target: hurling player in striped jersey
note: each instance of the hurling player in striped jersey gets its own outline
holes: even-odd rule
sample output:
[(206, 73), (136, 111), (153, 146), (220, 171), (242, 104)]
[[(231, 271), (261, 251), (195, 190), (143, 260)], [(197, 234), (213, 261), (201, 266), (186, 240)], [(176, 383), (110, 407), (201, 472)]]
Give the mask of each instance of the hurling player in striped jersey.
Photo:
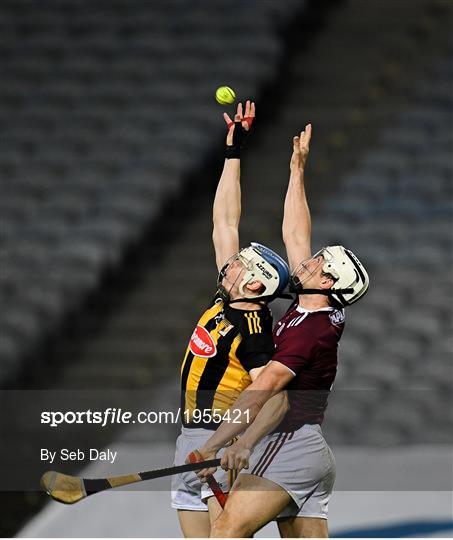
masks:
[[(238, 105), (234, 123), (226, 113), (227, 133), (224, 166), (216, 192), (213, 209), (213, 240), (218, 271), (217, 292), (197, 323), (191, 336), (182, 362), (180, 379), (182, 428), (176, 444), (175, 465), (182, 465), (190, 451), (206, 442), (217, 428), (226, 412), (238, 396), (254, 380), (271, 359), (274, 352), (272, 333), (272, 316), (267, 304), (276, 296), (280, 296), (289, 279), (289, 267), (281, 257), (266, 246), (254, 242), (240, 250), (238, 229), (241, 211), (240, 166), (241, 149), (250, 130), (255, 114), (255, 104), (247, 100), (243, 117), (242, 103)], [(209, 537), (211, 522), (222, 509), (209, 487), (201, 482), (194, 472), (173, 476), (172, 487), (172, 507), (178, 511), (178, 517), (185, 537)], [(282, 419), (287, 407), (286, 394), (278, 394), (262, 411), (268, 418)], [(228, 474), (220, 468), (214, 477), (225, 492), (229, 490)]]
[[(321, 426), (337, 367), (337, 349), (344, 325), (344, 308), (360, 299), (367, 291), (369, 280), (365, 269), (353, 253), (342, 246), (328, 246), (311, 255), (311, 219), (305, 193), (304, 170), (308, 154), (312, 128), (308, 124), (304, 131), (293, 139), (293, 152), (290, 164), (290, 178), (284, 207), (283, 236), (292, 273), (290, 283), (298, 297), (274, 329), (275, 351), (271, 360), (258, 377), (236, 400), (231, 409), (243, 412), (242, 423), (223, 422), (210, 439), (198, 450), (204, 459), (210, 459), (233, 437), (243, 432), (237, 442), (225, 450), (221, 464), (224, 469), (249, 469), (240, 473), (233, 486), (224, 509), (212, 526), (211, 537), (250, 537), (267, 523), (276, 519), (282, 537), (328, 537), (327, 508), (335, 478), (335, 465), (332, 453), (323, 437)], [(262, 414), (264, 405), (282, 390), (286, 390), (290, 407), (282, 421), (269, 432), (268, 419)], [(201, 480), (215, 468), (198, 472)]]

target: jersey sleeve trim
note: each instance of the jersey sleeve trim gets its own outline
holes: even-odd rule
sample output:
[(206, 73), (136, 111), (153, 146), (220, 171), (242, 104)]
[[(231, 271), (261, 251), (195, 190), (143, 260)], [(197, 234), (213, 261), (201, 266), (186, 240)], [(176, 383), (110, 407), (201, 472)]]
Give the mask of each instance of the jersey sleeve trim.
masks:
[(296, 373), (290, 368), (285, 364), (278, 359), (272, 359), (271, 362), (277, 362), (282, 365), (286, 368), (291, 372), (293, 376), (296, 376)]
[(248, 372), (252, 369), (258, 368), (265, 367), (271, 358), (271, 354), (265, 353), (266, 352), (261, 352), (242, 360), (239, 359), (244, 369)]

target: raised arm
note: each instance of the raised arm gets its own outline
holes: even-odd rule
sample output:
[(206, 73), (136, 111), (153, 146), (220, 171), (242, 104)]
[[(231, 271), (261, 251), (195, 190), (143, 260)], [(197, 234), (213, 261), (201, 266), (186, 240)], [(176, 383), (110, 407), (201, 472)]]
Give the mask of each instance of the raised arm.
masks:
[(228, 128), (226, 157), (214, 200), (213, 211), (213, 239), (217, 268), (220, 270), (228, 259), (239, 251), (239, 226), (241, 211), (240, 162), (240, 149), (244, 140), (244, 131), (249, 132), (255, 113), (255, 104), (247, 100), (244, 115), (241, 102), (238, 106), (234, 121), (224, 112), (224, 118)]
[(294, 270), (301, 261), (311, 257), (311, 219), (305, 191), (304, 176), (305, 165), (308, 155), (312, 129), (311, 124), (308, 124), (305, 129), (300, 135), (293, 138), (293, 152), (290, 164), (290, 177), (284, 205), (284, 214), (282, 230), (283, 238), (286, 248), (290, 269)]

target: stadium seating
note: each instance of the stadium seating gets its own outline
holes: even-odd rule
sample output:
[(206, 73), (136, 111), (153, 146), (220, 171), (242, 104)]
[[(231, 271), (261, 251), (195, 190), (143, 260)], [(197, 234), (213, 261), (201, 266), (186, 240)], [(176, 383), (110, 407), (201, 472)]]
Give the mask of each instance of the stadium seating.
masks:
[(296, 0), (273, 2), (251, 1), (245, 10), (240, 0), (223, 0), (213, 3), (178, 0), (129, 3), (116, 0), (84, 3), (78, 0), (33, 2), (6, 0), (0, 4), (0, 54), (2, 58), (2, 76), (0, 80), (0, 121), (4, 135), (0, 148), (0, 215), (2, 219), (0, 297), (2, 304), (0, 351), (0, 383), (13, 376), (40, 339), (56, 330), (66, 315), (79, 308), (89, 293), (97, 288), (105, 271), (119, 264), (127, 247), (138, 242), (146, 226), (157, 216), (164, 201), (180, 192), (189, 173), (202, 163), (212, 143), (224, 130), (212, 95), (216, 87), (226, 83), (240, 89), (242, 95), (256, 95), (275, 74), (283, 47), (278, 32), (304, 3)]
[[(356, 170), (348, 176), (338, 197), (326, 203), (322, 228), (315, 229), (316, 244), (329, 244), (332, 240), (332, 230), (344, 243), (348, 242), (369, 267), (371, 282), (370, 290), (364, 301), (348, 312), (348, 324), (340, 349), (340, 374), (328, 416), (328, 424), (337, 442), (387, 445), (412, 441), (425, 442), (448, 442), (451, 418), (439, 419), (441, 400), (450, 411), (452, 374), (451, 360), (453, 351), (451, 336), (453, 289), (451, 269), (453, 252), (452, 141), (452, 110), (453, 106), (451, 50), (448, 57), (436, 64), (418, 85), (411, 103), (380, 136), (378, 143), (364, 158)], [(367, 409), (366, 421), (344, 420), (343, 415), (355, 401), (359, 406), (358, 390), (362, 388), (380, 390), (379, 405)], [(427, 433), (421, 437), (420, 425), (430, 426)]]

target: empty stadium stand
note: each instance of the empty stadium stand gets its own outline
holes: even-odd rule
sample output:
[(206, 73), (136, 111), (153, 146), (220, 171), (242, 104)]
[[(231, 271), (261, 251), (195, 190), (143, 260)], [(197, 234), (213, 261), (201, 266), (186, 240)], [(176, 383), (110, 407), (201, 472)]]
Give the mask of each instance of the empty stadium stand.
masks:
[(98, 288), (105, 273), (121, 264), (126, 249), (140, 240), (146, 227), (157, 217), (164, 202), (182, 190), (186, 176), (200, 164), (223, 131), (212, 97), (216, 87), (226, 82), (240, 88), (245, 95), (253, 95), (273, 77), (284, 45), (279, 35), (290, 17), (304, 6), (302, 1), (254, 2), (237, 17), (241, 2), (142, 2), (88, 2), (67, 0), (63, 2), (4, 1), (0, 7), (2, 74), (0, 82), (0, 121), (5, 134), (0, 150), (1, 219), (0, 296), (2, 303), (0, 353), (0, 379), (5, 384), (15, 379), (44, 337), (56, 334), (65, 316), (79, 310), (87, 296)]
[[(123, 266), (128, 254), (150, 240), (144, 236), (187, 189), (187, 181), (209, 157), (212, 148), (222, 144), (224, 129), (213, 97), (216, 87), (227, 83), (241, 90), (241, 95), (256, 96), (275, 78), (284, 50), (284, 33), (288, 23), (304, 9), (305, 0), (251, 1), (244, 10), (242, 1), (124, 1), (42, 0), (7, 0), (0, 5), (0, 120), (3, 134), (0, 149), (0, 302), (0, 384), (2, 388), (50, 387), (66, 366), (79, 370), (80, 378), (74, 373), (69, 383), (77, 388), (147, 387), (169, 373), (167, 358), (172, 357), (174, 338), (158, 345), (146, 324), (150, 309), (159, 321), (165, 317), (158, 304), (149, 303), (146, 291), (139, 295), (144, 319), (121, 330), (125, 338), (114, 344), (97, 336), (96, 361), (87, 365), (74, 359), (74, 353), (85, 349), (85, 338), (96, 333), (90, 322), (102, 310), (99, 291)], [(2, 494), (1, 533), (8, 536), (43, 499), (34, 493)], [(2, 440), (12, 441), (9, 461), (2, 464), (8, 470), (28, 461), (29, 433), (19, 431), (12, 417), (8, 427), (2, 424)], [(63, 335), (63, 346), (54, 352), (53, 345)], [(79, 323), (88, 327), (84, 335), (77, 329)], [(106, 296), (114, 303), (112, 290)]]
[(342, 343), (343, 361), (340, 368), (341, 380), (338, 385), (342, 390), (329, 411), (330, 423), (344, 424), (344, 414), (354, 400), (355, 390), (368, 386), (379, 390), (377, 398), (381, 404), (371, 403), (361, 407), (356, 429), (348, 431), (347, 440), (339, 429), (336, 434), (340, 441), (385, 445), (391, 442), (406, 443), (410, 441), (451, 443), (452, 411), (451, 384), (453, 380), (451, 326), (452, 322), (453, 286), (451, 268), (453, 251), (453, 173), (452, 150), (453, 74), (452, 65), (453, 49), (450, 42), (445, 55), (435, 59), (415, 86), (411, 101), (394, 119), (391, 126), (381, 132), (375, 145), (362, 159), (358, 167), (344, 178), (339, 199), (327, 201), (322, 210), (323, 228), (315, 232), (318, 244), (330, 243), (333, 230), (341, 243), (350, 242), (367, 262), (374, 277), (374, 284), (364, 302), (351, 309), (348, 318), (350, 327)]

